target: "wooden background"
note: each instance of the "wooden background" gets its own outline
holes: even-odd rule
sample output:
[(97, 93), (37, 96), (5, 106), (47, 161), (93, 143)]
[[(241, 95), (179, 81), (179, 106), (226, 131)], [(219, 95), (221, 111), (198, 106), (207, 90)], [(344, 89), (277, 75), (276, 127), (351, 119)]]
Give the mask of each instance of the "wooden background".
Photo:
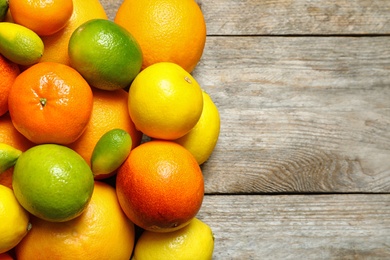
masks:
[[(219, 141), (211, 158), (202, 167), (205, 178), (206, 195), (198, 217), (210, 225), (215, 234), (214, 259), (390, 259), (390, 0), (199, 0), (207, 25), (207, 41), (203, 56), (193, 75), (212, 98), (218, 107), (221, 115), (221, 131)], [(114, 18), (121, 0), (101, 0), (110, 19)]]

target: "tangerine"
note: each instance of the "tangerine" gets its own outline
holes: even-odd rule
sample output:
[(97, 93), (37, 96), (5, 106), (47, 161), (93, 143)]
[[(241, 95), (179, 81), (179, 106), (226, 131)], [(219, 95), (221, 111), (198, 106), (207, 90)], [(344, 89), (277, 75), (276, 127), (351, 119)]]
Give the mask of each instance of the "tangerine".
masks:
[(0, 54), (0, 76), (1, 80), (0, 85), (0, 116), (4, 115), (8, 110), (8, 98), (11, 87), (14, 81), (19, 74), (20, 72), (18, 65), (10, 61)]
[(78, 72), (69, 66), (58, 63), (48, 62), (40, 62), (27, 69), (18, 76), (14, 82), (9, 95), (9, 110), (12, 121), (16, 129), (31, 141), (38, 144), (43, 143), (47, 143), (68, 144), (75, 141), (83, 132), (88, 124), (92, 109), (93, 98), (90, 86)]
[(138, 0), (140, 1), (124, 0), (120, 6), (116, 14), (114, 21), (127, 29), (137, 40), (141, 47), (143, 55), (143, 69), (155, 63), (160, 62), (167, 61), (176, 63), (189, 72), (193, 70), (201, 58), (204, 49), (206, 38), (206, 24), (201, 10), (198, 4), (193, 0)]
[(116, 181), (116, 189), (119, 202), (126, 215), (133, 223), (146, 230), (158, 232), (165, 232), (177, 230), (185, 226), (195, 217), (201, 206), (204, 195), (204, 179), (200, 168), (196, 160), (188, 150), (176, 143), (170, 141), (158, 140), (154, 140), (142, 144), (131, 151), (127, 159), (121, 166), (118, 171)]
[(11, 0), (9, 3), (9, 8), (14, 22), (24, 26), (34, 31), (39, 35), (50, 35), (62, 29), (66, 24), (72, 15), (73, 9), (73, 0), (48, 0), (44, 1), (38, 0)]

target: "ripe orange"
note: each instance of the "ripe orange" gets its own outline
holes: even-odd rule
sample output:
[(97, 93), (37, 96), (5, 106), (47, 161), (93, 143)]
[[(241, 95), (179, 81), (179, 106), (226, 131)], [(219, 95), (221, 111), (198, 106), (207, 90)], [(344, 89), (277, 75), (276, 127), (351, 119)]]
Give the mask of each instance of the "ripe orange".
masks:
[[(0, 142), (5, 143), (14, 147), (22, 151), (25, 151), (34, 145), (34, 144), (17, 131), (13, 124), (8, 112), (6, 114), (0, 117)], [(0, 184), (4, 185), (12, 189), (12, 182), (13, 166), (11, 168), (0, 174)]]
[(206, 24), (201, 9), (194, 0), (138, 0), (140, 1), (124, 0), (118, 10), (114, 21), (127, 29), (137, 40), (141, 47), (143, 54), (143, 68), (158, 62), (168, 61), (176, 63), (189, 72), (195, 68), (202, 55), (206, 39)]
[(50, 35), (62, 29), (71, 17), (73, 10), (73, 4), (72, 0), (48, 0), (44, 1), (36, 0), (11, 0), (9, 3), (9, 9), (14, 21), (34, 31), (39, 35)]
[(84, 131), (91, 115), (93, 98), (91, 88), (81, 75), (77, 71), (70, 67), (62, 64), (49, 62), (42, 62), (34, 65), (23, 72), (16, 78), (9, 94), (9, 110), (13, 123), (17, 130), (34, 143), (47, 143), (68, 144), (75, 141)]
[(108, 19), (104, 9), (99, 0), (73, 0), (73, 11), (72, 15), (67, 24), (63, 29), (53, 35), (47, 36), (42, 37), (45, 47), (44, 53), (40, 60), (41, 62), (46, 61), (58, 62), (63, 64), (70, 65), (68, 54), (68, 43), (71, 36), (75, 29), (82, 24), (87, 21), (91, 19), (99, 18), (104, 19)]
[(4, 57), (0, 54), (0, 79), (1, 77), (0, 86), (0, 116), (4, 115), (8, 110), (8, 98), (9, 92), (14, 81), (17, 76), (19, 75), (20, 71), (18, 65), (10, 61)]
[(30, 218), (33, 227), (20, 243), (15, 248), (17, 259), (21, 260), (28, 259), (78, 259), (82, 260), (95, 259), (130, 259), (133, 250), (135, 233), (134, 226), (126, 217), (121, 209), (116, 197), (115, 189), (107, 184), (96, 182), (91, 200), (83, 214), (72, 220), (65, 222), (48, 222), (35, 217)]
[(117, 128), (122, 129), (128, 132), (132, 139), (132, 149), (141, 143), (142, 133), (137, 130), (136, 129), (129, 115), (127, 101), (128, 103), (128, 94), (125, 90), (121, 89), (113, 91), (109, 91), (93, 88), (93, 108), (91, 118), (84, 133), (80, 137), (77, 141), (69, 145), (68, 146), (80, 154), (87, 162), (90, 166), (90, 162), (93, 150), (100, 137), (110, 130)]
[(201, 170), (196, 160), (188, 150), (181, 146), (171, 141), (154, 140), (141, 144), (132, 151), (127, 159), (118, 170), (116, 182), (116, 189), (119, 202), (122, 208), (128, 217), (133, 223), (146, 230), (160, 232), (165, 232), (177, 230), (185, 226), (195, 217), (201, 206), (204, 195), (204, 182)]

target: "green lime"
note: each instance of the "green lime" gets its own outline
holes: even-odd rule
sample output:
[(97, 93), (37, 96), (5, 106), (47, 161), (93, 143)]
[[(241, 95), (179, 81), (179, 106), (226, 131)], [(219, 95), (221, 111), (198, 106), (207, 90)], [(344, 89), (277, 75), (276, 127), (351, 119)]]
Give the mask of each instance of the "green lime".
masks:
[(28, 66), (37, 63), (42, 56), (43, 55), (44, 47), (43, 41), (41, 39), (36, 33), (29, 29), (21, 25), (13, 23), (7, 22), (0, 22), (0, 53), (11, 61), (18, 64)]
[(6, 15), (8, 11), (9, 6), (8, 1), (9, 0), (0, 0), (0, 22), (4, 21)]
[(15, 195), (21, 205), (32, 214), (47, 221), (58, 222), (66, 221), (74, 218), (80, 215), (89, 203), (94, 187), (94, 180), (92, 172), (89, 166), (81, 156), (71, 149), (57, 144), (41, 144), (33, 147), (22, 153), (15, 164), (12, 183)]
[(16, 162), (19, 156), (21, 155), (22, 151), (19, 150), (15, 148), (14, 147), (4, 143), (0, 143), (0, 174), (5, 171), (9, 168), (13, 166)]
[(101, 178), (107, 177), (113, 172), (125, 161), (129, 154), (132, 146), (132, 140), (130, 134), (125, 131), (121, 129), (112, 129), (106, 133), (100, 138), (96, 144), (91, 157), (91, 165), (94, 176)]
[(69, 41), (68, 51), (71, 64), (88, 82), (91, 85), (97, 88), (107, 90), (113, 90), (128, 87), (132, 81), (140, 71), (142, 63), (142, 54), (141, 49), (135, 38), (124, 28), (111, 21), (103, 19), (92, 19), (79, 26), (73, 33)]

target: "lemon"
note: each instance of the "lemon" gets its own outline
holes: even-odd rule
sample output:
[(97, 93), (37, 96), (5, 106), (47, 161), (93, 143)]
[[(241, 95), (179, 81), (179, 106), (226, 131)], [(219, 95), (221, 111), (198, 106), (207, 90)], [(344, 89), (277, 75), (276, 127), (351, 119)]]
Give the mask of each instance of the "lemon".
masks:
[(203, 92), (203, 108), (201, 116), (199, 120), (192, 130), (181, 138), (174, 140), (175, 142), (180, 144), (189, 150), (193, 154), (197, 161), (199, 165), (203, 164), (209, 158), (213, 151), (217, 143), (220, 131), (220, 117), (218, 109), (210, 97), (206, 92)]
[(129, 113), (137, 129), (150, 137), (160, 139), (171, 140), (179, 138), (186, 134), (195, 126), (201, 115), (203, 107), (203, 100), (202, 91), (196, 80), (186, 71), (178, 65), (170, 62), (163, 62), (153, 64), (140, 72), (131, 84), (129, 91)]
[(132, 81), (140, 71), (142, 63), (142, 52), (135, 38), (124, 28), (111, 21), (103, 19), (92, 19), (82, 24), (73, 32), (69, 41), (68, 52), (70, 60), (71, 66), (80, 72), (90, 85), (100, 89), (113, 90), (128, 87)]
[(97, 142), (92, 153), (91, 160), (91, 165), (92, 171), (95, 177), (102, 177), (110, 175), (113, 172), (125, 161), (129, 154), (132, 146), (132, 141), (131, 137), (129, 133), (122, 129), (112, 129), (104, 134)]
[(176, 231), (161, 233), (160, 232), (144, 231), (139, 238), (136, 244), (134, 252), (133, 260), (153, 260), (157, 259), (162, 260), (169, 260), (173, 259), (178, 260), (190, 260), (194, 259), (199, 260), (205, 260), (212, 259), (212, 256), (214, 248), (214, 240), (212, 230), (207, 224), (196, 218), (194, 218), (188, 225)]
[(12, 183), (15, 195), (17, 199), (24, 208), (32, 214), (47, 221), (58, 222), (66, 221), (75, 218), (81, 214), (88, 204), (92, 195), (94, 184), (94, 180), (92, 172), (89, 166), (83, 158), (74, 151), (67, 147), (55, 144), (41, 144), (33, 147), (22, 153), (19, 157), (14, 167), (13, 179)]
[(19, 150), (9, 145), (4, 143), (0, 143), (0, 174), (5, 171), (9, 168), (13, 166), (16, 162), (22, 151)]
[(0, 253), (3, 253), (11, 249), (17, 245), (27, 233), (31, 227), (29, 223), (29, 217), (28, 213), (19, 203), (15, 197), (13, 191), (9, 188), (5, 186), (0, 185), (0, 247)]
[(9, 0), (0, 0), (0, 22), (4, 21), (5, 18), (8, 11), (9, 6), (8, 1)]
[(7, 22), (0, 22), (0, 53), (11, 61), (18, 64), (28, 66), (37, 63), (43, 54), (44, 49), (44, 45), (40, 37), (36, 33), (29, 29), (21, 25), (13, 23)]

